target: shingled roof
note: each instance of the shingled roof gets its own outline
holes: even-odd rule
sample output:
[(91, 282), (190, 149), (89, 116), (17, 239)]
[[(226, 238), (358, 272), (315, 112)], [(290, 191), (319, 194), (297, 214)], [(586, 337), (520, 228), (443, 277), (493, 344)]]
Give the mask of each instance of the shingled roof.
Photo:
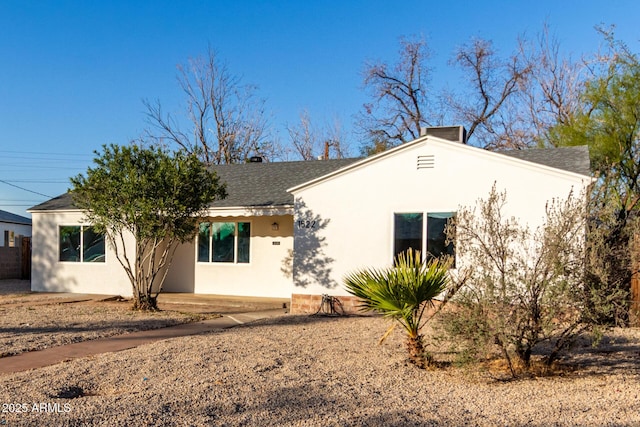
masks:
[[(333, 159), (331, 160), (260, 163), (249, 163), (211, 166), (223, 182), (227, 183), (228, 198), (216, 201), (211, 205), (215, 208), (234, 207), (275, 207), (292, 205), (295, 197), (286, 190), (343, 168), (362, 159)], [(503, 151), (500, 154), (584, 175), (591, 176), (588, 146), (538, 149)], [(60, 210), (75, 209), (70, 195), (66, 193), (29, 209), (35, 211)]]
[(535, 149), (517, 150), (499, 151), (499, 153), (512, 157), (527, 161), (589, 176), (591, 175), (589, 151), (588, 146), (584, 145), (582, 146), (563, 147), (553, 148)]
[(227, 183), (228, 198), (213, 202), (212, 207), (240, 207), (244, 206), (257, 207), (293, 205), (294, 197), (287, 189), (330, 173), (355, 162), (360, 159), (334, 159), (330, 160), (260, 163), (253, 163), (222, 165), (216, 165), (211, 167), (218, 175), (222, 181)]
[(15, 214), (6, 211), (0, 210), (0, 222), (24, 225), (32, 225), (31, 219)]
[[(331, 160), (311, 161), (249, 163), (222, 165), (214, 165), (209, 168), (216, 172), (222, 182), (227, 184), (227, 198), (213, 202), (212, 207), (260, 207), (293, 205), (294, 196), (286, 191), (287, 189), (337, 170), (354, 162), (359, 159), (329, 159)], [(31, 208), (32, 211), (65, 210), (76, 208), (69, 193), (65, 193)]]

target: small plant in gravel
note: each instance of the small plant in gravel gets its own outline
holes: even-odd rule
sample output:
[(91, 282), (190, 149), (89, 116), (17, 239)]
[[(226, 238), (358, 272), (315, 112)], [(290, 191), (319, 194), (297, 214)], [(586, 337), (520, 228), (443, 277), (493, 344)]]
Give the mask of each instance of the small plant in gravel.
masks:
[(425, 352), (423, 336), (420, 332), (426, 322), (425, 311), (434, 306), (433, 300), (446, 290), (448, 282), (447, 270), (451, 262), (439, 259), (421, 260), (420, 252), (410, 250), (399, 254), (394, 267), (383, 269), (372, 268), (359, 270), (347, 275), (344, 280), (347, 291), (361, 300), (360, 310), (367, 312), (376, 312), (396, 321), (380, 341), (382, 342), (398, 323), (403, 326), (407, 334), (407, 339), (406, 343), (410, 361), (419, 367), (424, 368), (433, 364), (432, 357)]

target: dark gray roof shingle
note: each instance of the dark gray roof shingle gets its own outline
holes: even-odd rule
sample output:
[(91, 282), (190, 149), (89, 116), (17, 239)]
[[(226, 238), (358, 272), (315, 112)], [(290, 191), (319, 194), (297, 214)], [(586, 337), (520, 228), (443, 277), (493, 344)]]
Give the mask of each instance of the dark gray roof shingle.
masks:
[[(212, 207), (260, 207), (293, 205), (294, 197), (287, 189), (335, 171), (354, 162), (359, 159), (331, 159), (333, 160), (260, 163), (250, 163), (210, 166), (220, 178), (221, 182), (226, 182), (228, 197), (213, 203)], [(70, 194), (66, 193), (33, 207), (29, 210), (62, 210), (75, 208)]]
[(512, 157), (527, 161), (589, 176), (591, 176), (589, 150), (587, 145), (581, 146), (519, 150), (499, 151), (499, 153)]
[(226, 182), (228, 197), (213, 203), (212, 207), (237, 207), (244, 206), (259, 207), (293, 205), (294, 196), (286, 191), (287, 189), (330, 173), (355, 162), (360, 159), (332, 159), (334, 160), (258, 163), (252, 163), (225, 165), (216, 165), (211, 167), (218, 175), (222, 182)]
[(25, 225), (32, 225), (32, 220), (26, 217), (11, 213), (6, 211), (0, 210), (0, 222)]
[[(361, 159), (334, 159), (332, 160), (261, 163), (251, 163), (211, 166), (212, 170), (216, 171), (222, 182), (226, 182), (228, 198), (213, 202), (212, 207), (260, 207), (293, 205), (294, 196), (286, 190), (338, 170)], [(586, 146), (504, 151), (499, 153), (523, 160), (590, 176), (589, 152)], [(29, 209), (33, 211), (75, 209), (70, 195), (66, 193)]]

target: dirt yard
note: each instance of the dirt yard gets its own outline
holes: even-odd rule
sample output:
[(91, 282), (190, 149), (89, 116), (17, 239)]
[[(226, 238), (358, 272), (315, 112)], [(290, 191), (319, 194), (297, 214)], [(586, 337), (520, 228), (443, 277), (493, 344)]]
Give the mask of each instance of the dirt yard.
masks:
[[(565, 360), (562, 375), (513, 381), (499, 380), (500, 372), (448, 366), (428, 372), (407, 363), (402, 333), (398, 327), (383, 345), (376, 344), (390, 322), (378, 317), (329, 317), (285, 315), (207, 334), (166, 340), (128, 350), (82, 358), (39, 369), (1, 376), (0, 383), (0, 426), (82, 425), (161, 426), (362, 426), (507, 426), (640, 426), (640, 329), (608, 330), (600, 347), (594, 348), (585, 341)], [(175, 312), (149, 314), (131, 313), (126, 303), (85, 301), (70, 303), (60, 298), (20, 294), (0, 295), (0, 340), (3, 352), (15, 352), (18, 347), (32, 349), (145, 327), (155, 327), (187, 320), (194, 314)], [(430, 348), (437, 360), (450, 361), (453, 357), (444, 349)]]

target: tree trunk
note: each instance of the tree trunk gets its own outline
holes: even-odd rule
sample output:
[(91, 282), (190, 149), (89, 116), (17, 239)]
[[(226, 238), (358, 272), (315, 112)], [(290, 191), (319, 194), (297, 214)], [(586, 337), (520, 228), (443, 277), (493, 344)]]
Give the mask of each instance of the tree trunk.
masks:
[(134, 296), (133, 308), (134, 310), (147, 311), (159, 311), (157, 304), (157, 298), (150, 295), (146, 295), (138, 293)]
[(409, 360), (414, 364), (420, 368), (424, 369), (428, 367), (432, 364), (432, 358), (425, 353), (423, 342), (422, 335), (415, 336), (408, 336), (406, 344), (409, 355)]

